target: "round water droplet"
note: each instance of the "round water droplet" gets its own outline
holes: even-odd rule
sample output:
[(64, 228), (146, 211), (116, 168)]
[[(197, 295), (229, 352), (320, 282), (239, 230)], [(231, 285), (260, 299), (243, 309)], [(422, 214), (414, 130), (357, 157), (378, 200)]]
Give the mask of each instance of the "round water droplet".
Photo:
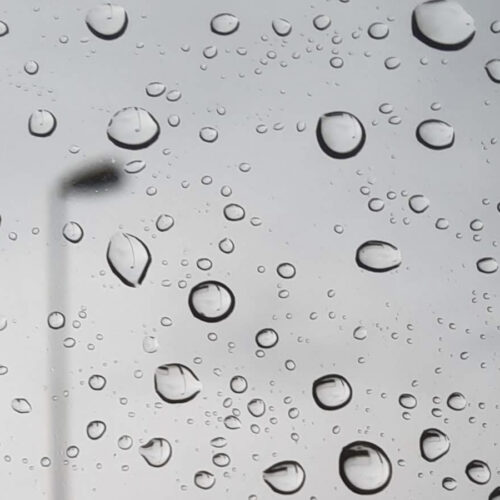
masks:
[(292, 494), (298, 492), (304, 484), (305, 480), (305, 471), (299, 463), (295, 461), (282, 461), (271, 466), (263, 472), (263, 479), (271, 488), (275, 492), (282, 494)]
[(18, 413), (22, 414), (26, 414), (31, 412), (32, 410), (31, 403), (30, 405), (29, 401), (23, 398), (16, 398), (12, 400), (11, 405), (12, 409)]
[(73, 243), (77, 243), (81, 241), (84, 235), (82, 227), (76, 222), (70, 221), (64, 225), (63, 230), (63, 235), (66, 240)]
[(48, 317), (48, 324), (50, 328), (54, 329), (58, 329), (62, 328), (65, 324), (65, 316), (61, 312), (55, 311), (51, 313), (50, 313)]
[(287, 20), (283, 18), (277, 18), (272, 21), (272, 27), (274, 31), (278, 36), (283, 36), (281, 37), (288, 36), (291, 32), (292, 28), (291, 23)]
[(449, 408), (456, 411), (460, 411), (464, 410), (467, 405), (467, 401), (464, 395), (458, 392), (453, 392), (455, 393), (450, 394), (447, 400), (447, 404)]
[(356, 441), (344, 447), (340, 455), (339, 462), (339, 469), (340, 475), (347, 487), (356, 493), (361, 494), (373, 494), (381, 491), (389, 484), (392, 474), (392, 466), (390, 461), (385, 452), (378, 446), (372, 443), (364, 441)]
[(436, 150), (446, 149), (452, 146), (454, 142), (455, 136), (453, 127), (447, 123), (439, 120), (432, 119), (421, 122), (416, 131), (416, 137), (420, 143), (429, 148)]
[(97, 420), (89, 423), (87, 427), (87, 434), (90, 439), (95, 440), (101, 438), (104, 434), (106, 430), (106, 424), (102, 421)]
[(135, 236), (125, 233), (116, 233), (111, 239), (107, 251), (107, 260), (114, 274), (126, 285), (132, 287), (136, 287), (141, 284), (145, 277), (149, 266), (151, 262), (151, 256), (149, 251), (145, 244)]
[(196, 472), (194, 478), (194, 484), (198, 487), (202, 489), (207, 490), (213, 487), (215, 483), (215, 476), (211, 473), (207, 471), (202, 470)]
[(485, 68), (486, 71), (491, 80), (495, 82), (496, 83), (500, 83), (500, 59), (492, 59), (486, 63)]
[(194, 316), (199, 319), (206, 322), (216, 322), (221, 321), (229, 316), (233, 311), (235, 304), (235, 299), (231, 290), (225, 285), (216, 281), (204, 281), (192, 288), (189, 298), (189, 307)]
[(211, 23), (211, 30), (215, 33), (219, 35), (228, 35), (234, 33), (239, 27), (239, 21), (237, 17), (232, 14), (228, 13), (219, 14), (212, 18)]
[(231, 462), (230, 458), (227, 454), (223, 453), (218, 453), (213, 456), (212, 460), (214, 464), (215, 465), (219, 467), (227, 467), (230, 463)]
[(247, 404), (247, 408), (250, 414), (255, 417), (259, 417), (263, 416), (266, 410), (266, 405), (265, 403), (262, 399), (256, 398), (254, 399), (253, 399)]
[(423, 195), (412, 195), (408, 201), (410, 209), (414, 212), (418, 214), (425, 212), (429, 207), (430, 206), (430, 202), (428, 198), (427, 198)]
[(266, 328), (259, 331), (256, 335), (256, 342), (259, 347), (267, 349), (273, 347), (277, 344), (279, 339), (278, 334), (274, 329)]
[(323, 151), (328, 155), (334, 158), (343, 159), (351, 157), (357, 154), (362, 148), (365, 142), (365, 131), (363, 125), (352, 113), (337, 111), (323, 114), (318, 122), (316, 133), (319, 144)]
[(494, 258), (490, 257), (486, 257), (486, 258), (479, 259), (476, 264), (478, 270), (483, 273), (490, 274), (495, 273), (498, 269), (498, 264), (496, 260)]
[(96, 374), (97, 375), (92, 375), (89, 379), (88, 383), (90, 387), (94, 390), (98, 391), (103, 390), (106, 384), (106, 379), (104, 376)]
[(122, 435), (118, 440), (118, 447), (123, 450), (127, 450), (131, 448), (133, 444), (133, 441), (131, 437), (127, 435)]
[(296, 270), (294, 266), (292, 264), (288, 263), (281, 263), (277, 268), (277, 272), (279, 276), (285, 279), (289, 279), (293, 278), (296, 274)]
[(219, 249), (224, 253), (229, 254), (233, 252), (235, 247), (234, 242), (229, 238), (223, 238), (219, 243)]
[(159, 231), (163, 232), (167, 231), (173, 227), (175, 222), (173, 217), (167, 214), (161, 214), (158, 218), (157, 217), (156, 226)]
[(457, 2), (453, 0), (431, 0), (422, 3), (415, 8), (413, 12), (412, 22), (413, 34), (420, 40), (430, 46), (442, 50), (458, 50), (468, 45), (475, 35), (475, 29), (474, 20), (462, 6)]
[(228, 221), (237, 221), (242, 220), (245, 216), (245, 210), (240, 205), (236, 204), (228, 204), (224, 209), (224, 215)]
[(365, 243), (358, 248), (356, 255), (356, 261), (358, 265), (364, 269), (375, 272), (386, 272), (399, 267), (402, 261), (401, 258), (401, 254), (398, 248), (387, 242), (373, 240)]
[(347, 405), (350, 401), (352, 397), (352, 389), (348, 381), (343, 376), (335, 374), (328, 374), (314, 381), (312, 391), (313, 397), (317, 405), (324, 410), (337, 410)]
[(54, 131), (56, 129), (57, 123), (55, 116), (51, 112), (47, 110), (40, 109), (31, 114), (28, 123), (28, 129), (31, 135), (39, 137), (46, 137), (51, 135)]
[(474, 483), (482, 485), (488, 483), (491, 477), (491, 472), (489, 466), (484, 462), (480, 460), (472, 460), (466, 467), (466, 474), (469, 479)]
[(146, 94), (151, 97), (158, 97), (162, 95), (166, 90), (166, 85), (160, 82), (150, 82), (146, 87)]
[(384, 23), (379, 22), (375, 22), (370, 25), (368, 29), (368, 33), (370, 37), (377, 40), (386, 38), (389, 34), (389, 30), (388, 26)]
[(26, 73), (30, 75), (34, 75), (38, 72), (39, 68), (39, 64), (35, 61), (33, 60), (29, 60), (31, 61), (26, 62), (24, 66), (24, 69)]
[(313, 24), (315, 28), (322, 31), (323, 30), (327, 29), (331, 24), (331, 20), (328, 16), (324, 15), (317, 15), (313, 20)]
[(446, 477), (442, 480), (442, 484), (443, 488), (449, 491), (451, 491), (455, 490), (457, 486), (457, 482), (454, 478), (450, 477)]
[(211, 143), (216, 141), (218, 137), (218, 133), (216, 129), (211, 127), (204, 127), (200, 130), (199, 135), (200, 137), (204, 142)]
[(377, 198), (373, 198), (369, 200), (368, 205), (369, 209), (374, 212), (378, 212), (384, 209), (385, 205), (384, 201), (381, 199)]
[(357, 340), (363, 340), (367, 338), (368, 332), (366, 328), (362, 326), (358, 326), (353, 332), (353, 337)]
[(230, 387), (233, 392), (238, 393), (242, 393), (246, 391), (248, 387), (248, 384), (246, 379), (242, 376), (235, 376), (231, 379), (230, 383)]
[(113, 5), (110, 3), (99, 5), (89, 10), (86, 17), (86, 23), (90, 31), (97, 37), (108, 40), (116, 39), (124, 33), (127, 27), (128, 21), (128, 17), (124, 8), (118, 5)]
[(159, 135), (160, 129), (158, 122), (149, 112), (142, 108), (136, 107), (126, 107), (114, 114), (109, 123), (107, 129), (108, 138), (117, 146), (128, 149), (140, 149), (148, 146), (155, 142)]
[(406, 394), (401, 394), (399, 398), (399, 403), (403, 408), (410, 409), (414, 409), (417, 405), (417, 399), (411, 394), (404, 393)]
[(166, 364), (160, 366), (156, 369), (154, 378), (155, 390), (162, 400), (168, 403), (184, 403), (189, 401), (196, 397), (202, 389), (202, 385), (197, 376), (193, 373), (191, 369), (184, 365), (176, 363)]
[(426, 461), (433, 462), (445, 455), (449, 451), (451, 444), (448, 436), (443, 432), (437, 429), (431, 428), (423, 431), (420, 438), (420, 449), (421, 455)]
[(172, 449), (170, 443), (166, 439), (157, 437), (151, 439), (145, 444), (139, 447), (139, 453), (151, 467), (162, 467), (168, 462), (172, 454)]

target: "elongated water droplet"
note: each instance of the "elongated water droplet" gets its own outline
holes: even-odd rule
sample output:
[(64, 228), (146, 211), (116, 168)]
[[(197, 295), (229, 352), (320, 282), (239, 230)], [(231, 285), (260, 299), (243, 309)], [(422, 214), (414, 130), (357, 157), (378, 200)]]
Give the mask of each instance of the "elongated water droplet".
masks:
[(313, 397), (317, 405), (324, 410), (337, 410), (347, 405), (350, 401), (352, 397), (352, 389), (348, 381), (343, 376), (334, 374), (328, 374), (314, 381), (313, 386)]
[(421, 122), (418, 127), (416, 133), (417, 138), (420, 143), (429, 148), (436, 150), (446, 149), (452, 146), (454, 142), (455, 136), (453, 127), (449, 124), (443, 121), (432, 119)]
[(337, 111), (323, 114), (318, 122), (316, 133), (319, 144), (323, 151), (328, 155), (334, 158), (341, 159), (345, 159), (356, 155), (362, 148), (365, 142), (365, 131), (363, 126), (356, 116), (348, 112)]
[(166, 85), (160, 82), (150, 82), (146, 87), (146, 94), (151, 97), (158, 97), (162, 95), (166, 90)]
[(368, 29), (368, 33), (370, 37), (377, 40), (386, 38), (389, 34), (389, 30), (388, 26), (384, 23), (378, 22), (371, 24)]
[(211, 23), (211, 30), (215, 33), (219, 35), (228, 35), (234, 33), (238, 29), (239, 25), (239, 21), (237, 17), (232, 14), (228, 13), (219, 14), (212, 18)]
[(479, 460), (472, 460), (466, 467), (466, 474), (469, 479), (474, 483), (482, 485), (488, 483), (491, 477), (491, 472), (488, 464), (483, 461)]
[(433, 462), (445, 455), (449, 451), (451, 444), (448, 436), (443, 432), (438, 429), (431, 428), (423, 431), (420, 438), (420, 449), (421, 455), (426, 461)]
[(291, 23), (287, 20), (283, 18), (277, 18), (272, 21), (272, 27), (274, 31), (278, 36), (282, 36), (283, 37), (288, 36), (291, 32), (292, 28)]
[(391, 244), (383, 241), (372, 240), (363, 244), (358, 248), (356, 256), (356, 261), (359, 266), (367, 270), (375, 272), (386, 272), (399, 267), (402, 261), (401, 254), (398, 248)]
[(364, 441), (356, 441), (344, 447), (340, 455), (339, 462), (339, 469), (340, 475), (347, 487), (356, 493), (361, 494), (373, 494), (381, 491), (389, 484), (392, 474), (392, 466), (390, 461), (385, 452), (378, 446), (372, 443)]
[(431, 0), (422, 3), (414, 9), (412, 21), (413, 33), (420, 40), (430, 46), (442, 50), (458, 50), (468, 45), (475, 35), (475, 29), (474, 20), (462, 6), (457, 2), (453, 0)]
[(125, 164), (124, 169), (125, 172), (131, 174), (135, 174), (141, 172), (146, 166), (146, 162), (142, 160), (131, 160)]
[(128, 23), (128, 17), (125, 9), (121, 6), (109, 3), (105, 4), (99, 5), (89, 10), (86, 17), (86, 23), (90, 31), (96, 36), (102, 39), (109, 40), (115, 39), (122, 35), (125, 31)]
[(108, 138), (117, 146), (128, 149), (140, 149), (145, 148), (155, 142), (159, 135), (160, 129), (158, 122), (149, 112), (142, 108), (136, 107), (126, 107), (115, 113), (108, 124), (107, 131)]
[(496, 272), (498, 269), (498, 264), (496, 260), (494, 258), (490, 257), (486, 257), (486, 258), (479, 259), (476, 264), (478, 270), (483, 273), (487, 274), (491, 274)]
[(30, 405), (29, 401), (23, 398), (16, 398), (12, 400), (11, 405), (12, 409), (18, 413), (22, 414), (26, 414), (31, 412), (32, 410), (31, 403)]
[(145, 444), (139, 447), (139, 453), (151, 467), (162, 467), (168, 462), (172, 455), (172, 449), (170, 443), (166, 439), (157, 437), (151, 439)]
[(84, 235), (82, 227), (76, 222), (70, 221), (64, 225), (63, 230), (63, 235), (65, 239), (72, 243), (77, 243), (81, 241)]
[(149, 266), (151, 262), (151, 256), (149, 251), (145, 244), (138, 238), (128, 233), (116, 233), (111, 239), (107, 251), (107, 260), (114, 274), (126, 285), (132, 287), (136, 287), (141, 284), (145, 277)]
[(106, 425), (103, 421), (97, 420), (90, 422), (87, 427), (87, 434), (90, 439), (95, 440), (96, 440), (102, 437), (106, 431)]
[(155, 390), (162, 400), (169, 403), (184, 403), (189, 401), (196, 397), (202, 389), (202, 385), (197, 376), (193, 373), (191, 369), (184, 365), (177, 363), (163, 364), (156, 369), (154, 378), (155, 386)]
[(263, 480), (269, 485), (273, 491), (283, 494), (292, 494), (298, 492), (304, 484), (305, 480), (305, 471), (299, 463), (295, 461), (282, 461), (271, 466), (263, 472)]
[(202, 489), (207, 490), (213, 487), (215, 483), (215, 476), (211, 473), (207, 471), (201, 470), (195, 473), (194, 480), (194, 484), (198, 487)]
[(49, 136), (53, 133), (56, 128), (57, 123), (55, 116), (51, 112), (47, 110), (40, 109), (31, 114), (28, 124), (28, 129), (30, 133), (34, 136), (41, 137), (45, 137)]
[(199, 319), (206, 322), (216, 322), (221, 321), (229, 316), (233, 311), (235, 304), (235, 299), (231, 290), (225, 285), (216, 281), (204, 281), (192, 288), (189, 298), (189, 307), (194, 316)]

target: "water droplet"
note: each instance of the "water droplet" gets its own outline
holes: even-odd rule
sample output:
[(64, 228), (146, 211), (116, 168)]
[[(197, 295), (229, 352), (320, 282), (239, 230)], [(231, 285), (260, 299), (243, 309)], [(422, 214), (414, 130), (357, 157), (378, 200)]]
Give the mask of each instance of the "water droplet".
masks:
[(224, 253), (229, 254), (233, 252), (235, 247), (234, 242), (229, 238), (223, 238), (219, 243), (219, 249)]
[(471, 481), (477, 484), (484, 484), (488, 483), (491, 477), (491, 472), (489, 466), (484, 462), (480, 460), (472, 460), (466, 467), (466, 474)]
[(122, 35), (125, 31), (128, 23), (128, 17), (124, 8), (118, 5), (113, 5), (110, 3), (98, 5), (88, 11), (86, 18), (86, 23), (90, 31), (96, 36), (103, 39), (110, 40), (115, 39)]
[(296, 270), (294, 266), (292, 264), (288, 263), (281, 263), (277, 268), (277, 272), (279, 276), (285, 279), (289, 279), (293, 278), (296, 274)]
[(95, 440), (101, 438), (104, 434), (106, 430), (106, 424), (102, 421), (96, 420), (91, 422), (90, 422), (87, 427), (87, 434), (90, 439)]
[(384, 201), (381, 199), (377, 198), (373, 198), (369, 200), (368, 205), (369, 209), (374, 212), (378, 212), (384, 209), (385, 205)]
[(189, 298), (189, 306), (194, 316), (199, 319), (206, 322), (216, 322), (221, 321), (229, 316), (233, 311), (235, 304), (235, 299), (231, 290), (225, 285), (216, 281), (204, 281), (192, 288)]
[(124, 167), (124, 171), (127, 173), (131, 174), (135, 174), (141, 172), (146, 166), (146, 162), (142, 160), (133, 160), (128, 162), (127, 162)]
[(399, 58), (395, 57), (390, 57), (386, 59), (385, 58), (384, 64), (386, 68), (386, 69), (393, 70), (399, 68), (399, 67), (401, 64), (401, 62)]
[(486, 71), (491, 80), (495, 82), (496, 83), (500, 83), (500, 59), (492, 59), (486, 63), (485, 68)]
[(127, 450), (131, 448), (133, 445), (133, 441), (131, 437), (127, 435), (122, 435), (118, 440), (118, 447), (123, 450)]
[(146, 94), (151, 97), (158, 97), (162, 95), (166, 90), (166, 85), (160, 82), (150, 82), (146, 87)]
[(176, 363), (166, 364), (160, 366), (156, 369), (154, 378), (155, 386), (155, 390), (162, 400), (168, 403), (184, 403), (189, 401), (196, 397), (202, 389), (202, 385), (197, 376), (193, 373), (191, 369), (184, 365)]
[(211, 23), (211, 30), (215, 33), (219, 35), (228, 35), (234, 33), (239, 27), (239, 21), (237, 17), (232, 14), (228, 13), (219, 14), (212, 18)]
[(389, 484), (392, 474), (392, 466), (390, 461), (385, 452), (378, 446), (372, 443), (364, 441), (356, 441), (344, 447), (340, 455), (339, 462), (339, 470), (341, 477), (348, 488), (359, 494), (372, 494), (380, 492)]
[(68, 457), (69, 458), (76, 458), (79, 454), (80, 451), (78, 447), (73, 445), (74, 446), (69, 446), (66, 450), (66, 454)]
[(107, 251), (107, 260), (114, 274), (126, 285), (132, 287), (136, 287), (141, 284), (145, 277), (149, 266), (151, 262), (151, 256), (149, 251), (145, 244), (138, 238), (128, 233), (116, 233), (111, 239)]
[(271, 488), (275, 492), (283, 494), (292, 494), (298, 492), (304, 484), (305, 480), (305, 471), (299, 463), (295, 461), (282, 461), (271, 466), (263, 472), (263, 479)]
[(425, 212), (429, 207), (430, 206), (430, 202), (428, 198), (427, 198), (423, 195), (412, 195), (408, 201), (410, 209), (414, 212), (418, 214)]
[(242, 376), (235, 376), (231, 379), (230, 383), (230, 387), (232, 391), (239, 394), (239, 393), (243, 393), (247, 390), (248, 386), (247, 380)]
[(399, 397), (399, 403), (403, 408), (410, 409), (414, 409), (417, 405), (417, 399), (411, 394), (404, 393), (406, 394), (401, 394)]
[(65, 239), (72, 243), (77, 243), (81, 241), (84, 235), (82, 228), (77, 222), (71, 221), (64, 225), (63, 230), (63, 235)]
[(368, 29), (368, 33), (370, 37), (377, 40), (386, 38), (389, 34), (389, 30), (388, 26), (384, 23), (379, 22), (375, 22), (370, 25)]
[(48, 324), (50, 328), (54, 329), (58, 329), (62, 328), (65, 324), (65, 315), (60, 312), (56, 311), (49, 313), (48, 320)]
[(160, 128), (158, 122), (149, 112), (142, 108), (136, 107), (126, 107), (115, 113), (108, 124), (107, 131), (108, 138), (117, 146), (128, 149), (139, 149), (147, 147), (156, 141), (160, 132)]
[(194, 484), (198, 487), (202, 489), (207, 490), (213, 487), (215, 483), (215, 476), (211, 473), (207, 471), (202, 470), (196, 472), (194, 478)]
[(288, 36), (291, 32), (292, 28), (291, 23), (287, 20), (283, 18), (277, 18), (272, 21), (272, 27), (274, 31), (278, 36), (282, 36), (283, 37)]
[(422, 121), (418, 127), (416, 133), (416, 137), (421, 144), (435, 150), (440, 150), (448, 148), (452, 146), (454, 142), (455, 136), (453, 127), (446, 122), (434, 119)]
[(442, 480), (442, 484), (443, 488), (449, 491), (451, 491), (455, 490), (457, 486), (457, 482), (454, 478), (450, 477), (446, 477)]
[(319, 144), (323, 151), (328, 155), (334, 158), (343, 159), (351, 157), (357, 154), (362, 148), (365, 142), (365, 131), (363, 125), (352, 113), (337, 111), (323, 114), (318, 122), (316, 133)]
[(212, 143), (216, 141), (218, 137), (218, 134), (217, 130), (211, 127), (204, 127), (200, 130), (199, 134), (200, 138), (205, 142), (210, 143)]
[(170, 444), (165, 438), (151, 438), (146, 444), (139, 447), (139, 453), (151, 467), (162, 467), (168, 462), (172, 454), (172, 449)]
[(33, 112), (30, 116), (28, 123), (28, 129), (30, 133), (34, 136), (41, 137), (46, 137), (51, 135), (54, 131), (56, 129), (57, 123), (55, 116), (48, 110), (38, 109), (37, 111)]
[(324, 15), (317, 15), (313, 20), (313, 24), (315, 28), (322, 31), (323, 30), (327, 29), (331, 24), (331, 20), (328, 16)]
[(230, 458), (227, 454), (223, 453), (218, 453), (213, 456), (212, 460), (214, 464), (215, 465), (219, 467), (227, 467), (230, 463), (231, 462)]
[(413, 33), (418, 39), (430, 46), (442, 50), (458, 50), (468, 45), (475, 35), (475, 31), (474, 20), (461, 5), (453, 0), (431, 0), (420, 4), (413, 11), (412, 23)]
[(400, 266), (401, 262), (401, 254), (398, 248), (387, 242), (372, 240), (361, 245), (358, 249), (356, 255), (356, 261), (358, 265), (364, 269), (375, 272), (387, 272)]
[(18, 413), (22, 414), (26, 414), (31, 412), (32, 410), (31, 403), (30, 405), (29, 401), (23, 398), (16, 398), (12, 400), (11, 405), (12, 409)]
[(343, 376), (334, 374), (330, 374), (321, 377), (314, 381), (312, 392), (314, 400), (319, 407), (325, 410), (337, 410), (347, 405), (350, 401), (352, 397), (352, 389), (348, 381)]
[(98, 391), (103, 390), (106, 384), (106, 379), (105, 377), (101, 375), (95, 374), (90, 377), (88, 383), (90, 387), (94, 390)]
[(175, 222), (173, 217), (167, 214), (162, 214), (157, 218), (156, 223), (156, 227), (160, 232), (164, 232), (167, 231), (173, 227)]
[(368, 332), (366, 328), (362, 326), (358, 326), (353, 332), (353, 337), (357, 340), (363, 340), (367, 338)]
[(245, 210), (240, 205), (236, 204), (228, 204), (224, 209), (224, 215), (228, 221), (237, 221), (242, 220), (245, 216)]
[(1, 21), (0, 22), (0, 37), (2, 37), (8, 34), (9, 32), (9, 28), (8, 26), (5, 22)]
[(498, 269), (498, 264), (496, 260), (494, 258), (490, 257), (486, 257), (486, 258), (479, 259), (476, 264), (477, 268), (480, 272), (488, 274), (495, 273)]
[[(496, 487), (490, 494), (488, 498), (488, 500), (499, 500), (500, 498), (500, 486), (498, 487)], [(500, 31), (500, 26), (499, 29)]]
[(460, 411), (464, 410), (467, 405), (467, 401), (464, 395), (458, 392), (453, 392), (455, 393), (450, 394), (447, 400), (447, 404), (449, 408), (456, 411)]
[(250, 414), (255, 417), (259, 417), (263, 416), (266, 410), (266, 406), (265, 402), (261, 399), (257, 398), (253, 398), (247, 405), (247, 408)]
[(29, 61), (24, 64), (24, 69), (27, 74), (31, 75), (35, 75), (39, 70), (39, 65), (36, 61), (32, 60)]

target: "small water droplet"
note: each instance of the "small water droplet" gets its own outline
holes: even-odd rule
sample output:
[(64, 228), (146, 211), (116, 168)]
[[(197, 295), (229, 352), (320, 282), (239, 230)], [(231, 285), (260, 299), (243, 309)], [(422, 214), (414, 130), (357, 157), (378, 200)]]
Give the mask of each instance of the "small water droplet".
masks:
[(31, 75), (35, 75), (39, 70), (39, 65), (36, 61), (32, 60), (29, 61), (24, 64), (24, 69), (27, 74)]
[(228, 205), (224, 207), (224, 215), (228, 221), (238, 221), (242, 220), (245, 216), (245, 210), (240, 205), (236, 204), (232, 203), (234, 204), (228, 204)]
[(28, 123), (28, 129), (31, 135), (39, 137), (45, 137), (49, 136), (53, 133), (57, 126), (57, 122), (55, 117), (50, 111), (42, 109), (38, 109), (37, 111), (33, 112), (30, 116)]
[(282, 36), (283, 37), (287, 36), (291, 33), (292, 27), (291, 23), (287, 20), (283, 18), (277, 18), (272, 21), (272, 27), (274, 31), (278, 36)]
[(166, 85), (160, 82), (151, 82), (149, 83), (148, 83), (145, 89), (146, 90), (146, 94), (151, 97), (158, 97), (162, 95), (166, 90)]
[(216, 141), (218, 137), (218, 133), (216, 129), (211, 127), (204, 127), (200, 130), (199, 134), (200, 138), (205, 142), (210, 143), (212, 143)]

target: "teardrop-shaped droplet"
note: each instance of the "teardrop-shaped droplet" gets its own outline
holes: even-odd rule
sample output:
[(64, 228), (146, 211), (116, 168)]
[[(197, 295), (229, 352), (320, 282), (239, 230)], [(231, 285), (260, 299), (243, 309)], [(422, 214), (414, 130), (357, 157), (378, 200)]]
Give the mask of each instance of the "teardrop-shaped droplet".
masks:
[(256, 335), (256, 342), (259, 347), (266, 349), (274, 347), (278, 342), (279, 338), (278, 334), (274, 329), (270, 328), (266, 328), (259, 331)]
[(56, 127), (57, 123), (55, 116), (51, 112), (43, 109), (39, 109), (32, 113), (29, 119), (28, 125), (28, 129), (30, 133), (34, 136), (41, 137), (46, 137), (51, 135), (54, 131)]
[(221, 35), (228, 35), (234, 33), (238, 29), (239, 25), (239, 21), (237, 17), (232, 14), (228, 13), (219, 14), (212, 18), (211, 23), (211, 30), (215, 33)]
[(495, 82), (496, 83), (500, 83), (500, 59), (492, 59), (486, 63), (485, 68), (486, 71), (491, 80)]
[(106, 4), (99, 5), (89, 10), (86, 17), (86, 23), (90, 31), (96, 36), (103, 39), (110, 40), (117, 38), (125, 32), (128, 22), (128, 17), (125, 9), (121, 6), (108, 3)]
[(128, 149), (140, 149), (145, 148), (155, 142), (159, 135), (160, 131), (160, 127), (157, 121), (149, 112), (142, 108), (136, 107), (126, 107), (115, 113), (108, 124), (107, 131), (108, 138), (117, 146)]
[(292, 494), (298, 492), (304, 484), (305, 480), (305, 471), (299, 463), (295, 461), (282, 461), (271, 466), (263, 472), (263, 480), (269, 485), (273, 491), (283, 494)]
[(453, 127), (449, 124), (443, 121), (432, 119), (421, 122), (416, 131), (416, 136), (419, 142), (430, 149), (439, 150), (446, 149), (452, 146), (454, 142), (455, 136)]
[(187, 366), (177, 363), (163, 364), (156, 369), (154, 378), (155, 386), (155, 390), (162, 400), (169, 403), (184, 403), (189, 401), (196, 397), (202, 389), (202, 385), (197, 376)]
[(334, 374), (328, 374), (314, 381), (313, 386), (313, 397), (317, 405), (324, 410), (336, 410), (341, 408), (348, 404), (352, 397), (352, 389), (348, 381), (343, 376)]
[(474, 20), (462, 6), (457, 2), (453, 0), (431, 0), (422, 3), (414, 9), (412, 21), (413, 33), (418, 39), (430, 46), (442, 50), (458, 50), (468, 45), (475, 35), (475, 29)]
[(381, 491), (389, 484), (392, 474), (392, 465), (386, 453), (378, 446), (372, 443), (364, 441), (356, 441), (344, 447), (340, 455), (339, 462), (339, 469), (340, 475), (347, 487), (356, 493), (361, 494), (373, 494)]
[(420, 438), (420, 449), (421, 455), (426, 461), (433, 462), (445, 455), (449, 450), (451, 445), (449, 438), (446, 434), (438, 429), (431, 428), (423, 431)]
[(491, 472), (488, 464), (483, 461), (479, 460), (473, 460), (467, 464), (466, 469), (466, 474), (469, 479), (474, 483), (482, 485), (488, 483), (491, 477)]
[(106, 424), (102, 421), (96, 420), (91, 422), (90, 422), (87, 427), (87, 434), (90, 439), (95, 440), (101, 438), (104, 434), (106, 430)]
[(277, 18), (272, 21), (272, 27), (275, 33), (279, 36), (283, 37), (288, 36), (291, 32), (292, 28), (291, 23), (287, 20), (283, 18)]
[(479, 259), (476, 264), (478, 270), (483, 273), (487, 274), (491, 274), (496, 272), (498, 269), (498, 263), (494, 258), (490, 257), (486, 257), (486, 258)]
[(32, 409), (30, 402), (24, 398), (16, 398), (12, 400), (11, 405), (12, 409), (18, 413), (23, 414), (31, 413)]
[(126, 285), (131, 287), (135, 287), (141, 284), (145, 277), (149, 266), (151, 262), (151, 256), (149, 251), (145, 244), (138, 238), (128, 233), (116, 233), (111, 239), (107, 251), (107, 259), (111, 269), (118, 278)]
[(367, 270), (375, 272), (386, 272), (399, 267), (402, 261), (401, 254), (398, 248), (391, 244), (383, 241), (372, 240), (365, 243), (358, 248), (356, 256), (356, 261), (359, 266)]
[(194, 484), (198, 487), (202, 489), (207, 490), (213, 487), (215, 483), (215, 476), (211, 473), (207, 471), (201, 470), (195, 473), (194, 480)]
[(365, 142), (365, 131), (363, 126), (357, 117), (350, 113), (339, 111), (323, 114), (318, 122), (316, 133), (319, 144), (323, 151), (328, 155), (334, 158), (343, 159), (351, 157), (357, 154), (362, 148)]
[(63, 235), (66, 240), (72, 243), (77, 243), (81, 241), (84, 235), (82, 227), (76, 222), (70, 221), (64, 225), (63, 230)]
[(199, 319), (206, 322), (216, 322), (221, 321), (229, 316), (233, 311), (235, 304), (235, 299), (231, 290), (225, 285), (216, 281), (206, 281), (200, 283), (192, 288), (189, 297), (189, 307), (194, 316)]
[(139, 447), (139, 452), (146, 462), (153, 467), (162, 467), (168, 462), (172, 455), (172, 449), (170, 443), (166, 439), (157, 437), (149, 440), (146, 444)]
[(425, 212), (429, 207), (430, 206), (430, 202), (428, 198), (427, 198), (423, 195), (414, 195), (410, 197), (408, 202), (410, 207), (412, 211), (418, 214)]

